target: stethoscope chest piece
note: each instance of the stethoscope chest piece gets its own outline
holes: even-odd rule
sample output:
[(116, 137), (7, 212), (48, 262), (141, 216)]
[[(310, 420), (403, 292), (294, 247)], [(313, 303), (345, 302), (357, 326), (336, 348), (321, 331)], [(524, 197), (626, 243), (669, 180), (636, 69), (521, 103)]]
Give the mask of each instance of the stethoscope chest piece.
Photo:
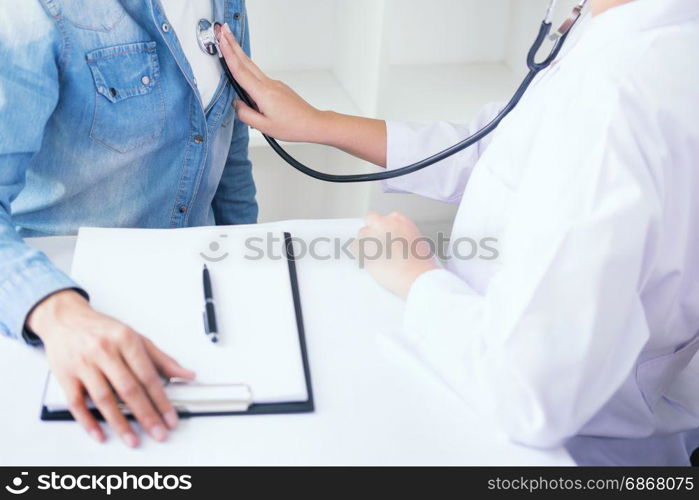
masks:
[[(569, 19), (561, 27), (553, 38), (555, 44), (547, 57), (541, 62), (537, 62), (537, 55), (551, 32), (553, 11), (558, 0), (550, 0), (546, 16), (540, 27), (538, 35), (527, 56), (529, 72), (513, 96), (496, 117), (481, 129), (454, 145), (425, 159), (404, 167), (377, 173), (346, 175), (329, 174), (317, 171), (301, 163), (291, 155), (273, 138), (263, 133), (263, 136), (272, 149), (287, 163), (302, 173), (319, 180), (342, 183), (375, 181), (391, 179), (416, 172), (446, 159), (472, 146), (492, 133), (506, 116), (516, 107), (535, 78), (540, 72), (551, 66), (558, 56), (571, 30), (579, 21), (583, 9), (589, 0), (580, 0)], [(218, 56), (223, 70), (239, 98), (251, 108), (257, 109), (256, 104), (236, 80), (221, 54), (216, 36), (216, 25), (203, 18), (198, 24), (197, 35), (199, 45), (205, 53)]]
[(203, 52), (212, 56), (216, 56), (219, 54), (218, 41), (216, 37), (215, 28), (216, 25), (205, 19), (201, 19), (197, 25), (197, 40), (200, 48)]

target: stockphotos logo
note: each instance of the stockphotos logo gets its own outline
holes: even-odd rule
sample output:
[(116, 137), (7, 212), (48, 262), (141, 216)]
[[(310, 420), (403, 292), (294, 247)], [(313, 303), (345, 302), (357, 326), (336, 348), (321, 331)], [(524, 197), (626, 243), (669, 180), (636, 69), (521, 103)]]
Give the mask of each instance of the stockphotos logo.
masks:
[(9, 492), (15, 495), (21, 495), (27, 492), (30, 488), (28, 484), (24, 485), (24, 479), (28, 476), (28, 472), (22, 472), (19, 477), (18, 475), (12, 480), (10, 485), (5, 486), (5, 489)]
[(157, 491), (162, 492), (187, 491), (192, 489), (192, 475), (162, 474), (158, 472), (143, 474), (122, 473), (102, 474), (60, 474), (56, 472), (36, 476), (36, 483), (30, 484), (28, 472), (23, 472), (11, 480), (9, 484), (5, 486), (6, 491), (14, 495), (23, 495), (29, 491), (72, 492), (85, 492), (100, 493), (108, 495), (119, 492), (128, 492)]

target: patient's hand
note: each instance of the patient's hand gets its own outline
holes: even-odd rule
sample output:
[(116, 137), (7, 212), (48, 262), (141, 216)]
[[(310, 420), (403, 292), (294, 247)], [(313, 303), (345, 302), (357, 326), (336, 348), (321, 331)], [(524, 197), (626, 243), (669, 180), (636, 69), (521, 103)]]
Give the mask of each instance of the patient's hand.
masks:
[(218, 34), (220, 46), (231, 73), (255, 102), (260, 112), (254, 110), (238, 99), (234, 105), (240, 120), (263, 133), (279, 140), (295, 142), (311, 142), (324, 143), (325, 122), (329, 119), (325, 113), (314, 108), (284, 83), (270, 79), (248, 57), (239, 45), (228, 26), (224, 25)]
[(116, 393), (147, 432), (157, 441), (165, 441), (169, 430), (176, 427), (178, 419), (176, 411), (166, 396), (160, 376), (193, 379), (195, 374), (185, 369), (161, 351), (150, 341), (119, 322), (93, 310), (85, 299), (74, 291), (64, 291), (51, 296), (36, 307), (26, 323), (42, 340), (45, 346), (49, 363), (53, 372), (66, 394), (72, 415), (95, 440), (102, 442), (105, 438), (104, 431), (88, 409), (85, 398), (88, 394), (107, 422), (129, 447), (138, 447), (139, 439), (117, 405)]

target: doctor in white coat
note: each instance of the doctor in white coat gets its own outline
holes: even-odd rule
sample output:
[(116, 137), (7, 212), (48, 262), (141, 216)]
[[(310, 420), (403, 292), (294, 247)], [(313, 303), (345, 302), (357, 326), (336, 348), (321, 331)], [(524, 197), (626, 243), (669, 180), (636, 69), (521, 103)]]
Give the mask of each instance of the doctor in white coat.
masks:
[[(452, 257), (445, 268), (421, 254), (402, 255), (402, 250), (368, 263), (368, 270), (385, 286), (406, 299), (404, 339), (416, 354), (477, 410), (491, 416), (514, 441), (537, 447), (567, 446), (579, 464), (671, 465), (689, 464), (689, 453), (699, 445), (699, 284), (699, 64), (699, 3), (695, 0), (592, 0), (592, 19), (573, 47), (542, 75), (492, 137), (466, 151), (426, 170), (385, 183), (388, 190), (413, 193), (460, 205), (451, 238), (498, 238), (500, 258), (490, 261)], [(329, 144), (391, 170), (415, 162), (465, 138), (490, 120), (500, 108), (490, 105), (471, 125), (390, 123), (316, 110), (280, 82), (269, 80), (228, 36), (220, 36), (229, 67), (260, 107), (260, 113), (236, 102), (241, 120), (278, 139)], [(370, 214), (359, 238), (419, 240), (420, 232), (406, 216)]]

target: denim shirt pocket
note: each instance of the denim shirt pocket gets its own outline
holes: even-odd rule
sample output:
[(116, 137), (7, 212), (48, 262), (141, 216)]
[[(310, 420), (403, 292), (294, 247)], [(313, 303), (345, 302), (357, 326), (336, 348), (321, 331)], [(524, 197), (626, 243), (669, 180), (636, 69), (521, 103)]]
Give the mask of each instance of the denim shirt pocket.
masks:
[(156, 42), (139, 42), (99, 49), (89, 52), (86, 57), (94, 80), (96, 90), (94, 114), (90, 137), (111, 150), (121, 153), (126, 153), (150, 143), (162, 135), (165, 123), (165, 112), (163, 91), (160, 84), (160, 70)]

